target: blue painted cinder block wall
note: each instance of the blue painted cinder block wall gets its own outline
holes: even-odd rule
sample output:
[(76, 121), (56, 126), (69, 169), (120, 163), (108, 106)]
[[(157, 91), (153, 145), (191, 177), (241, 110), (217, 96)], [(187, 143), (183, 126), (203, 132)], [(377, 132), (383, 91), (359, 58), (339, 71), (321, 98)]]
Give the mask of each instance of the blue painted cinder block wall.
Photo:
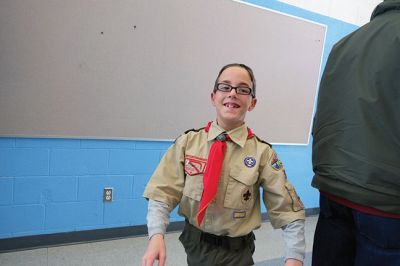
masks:
[[(22, 138), (0, 138), (0, 206), (1, 218), (0, 222), (0, 238), (6, 238), (19, 236), (114, 227), (145, 224), (146, 203), (142, 196), (143, 188), (166, 149), (170, 146), (171, 142), (152, 142), (109, 140), (93, 140)], [(104, 187), (114, 187), (114, 199), (112, 203), (103, 203), (102, 192)]]
[[(121, 140), (58, 139), (2, 137), (0, 141), (0, 239), (63, 232), (141, 225), (146, 223), (147, 202), (142, 198), (143, 189), (162, 156), (172, 142)], [(312, 177), (311, 158), (311, 145), (295, 146), (275, 145), (274, 147), (285, 166), (288, 177), (294, 184), (307, 209), (318, 207), (318, 192), (310, 186)], [(323, 67), (333, 44), (346, 34), (355, 30), (356, 26), (326, 17), (275, 1), (245, 1), (250, 3), (327, 25), (327, 34), (323, 61)], [(114, 187), (114, 199), (112, 203), (105, 203), (101, 200), (104, 187)], [(172, 221), (181, 221), (175, 210), (170, 217)], [(206, 121), (199, 121), (199, 126), (203, 125)]]

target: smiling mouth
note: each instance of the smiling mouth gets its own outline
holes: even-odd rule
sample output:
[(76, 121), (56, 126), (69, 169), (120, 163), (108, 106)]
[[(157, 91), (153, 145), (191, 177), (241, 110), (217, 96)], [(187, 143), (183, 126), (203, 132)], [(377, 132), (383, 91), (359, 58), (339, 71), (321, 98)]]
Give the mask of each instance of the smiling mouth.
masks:
[(225, 107), (230, 108), (237, 108), (241, 107), (237, 104), (233, 103), (227, 103), (223, 104)]

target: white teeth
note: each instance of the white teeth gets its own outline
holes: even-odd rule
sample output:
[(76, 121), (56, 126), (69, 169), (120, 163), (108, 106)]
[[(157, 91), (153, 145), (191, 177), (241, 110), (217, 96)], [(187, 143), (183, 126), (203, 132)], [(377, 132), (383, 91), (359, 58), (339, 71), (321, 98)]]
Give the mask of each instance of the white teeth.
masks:
[(238, 108), (240, 107), (236, 104), (230, 103), (224, 104), (226, 107), (231, 108)]

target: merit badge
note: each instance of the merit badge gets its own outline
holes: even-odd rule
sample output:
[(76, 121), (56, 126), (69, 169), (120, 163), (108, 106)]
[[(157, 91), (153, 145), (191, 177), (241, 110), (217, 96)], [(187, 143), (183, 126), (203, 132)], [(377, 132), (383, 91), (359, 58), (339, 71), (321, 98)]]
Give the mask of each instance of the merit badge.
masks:
[(244, 160), (244, 165), (245, 163), (246, 167), (250, 168), (254, 167), (256, 163), (256, 159), (253, 157), (246, 157)]
[(243, 203), (247, 203), (252, 197), (252, 193), (251, 193), (249, 188), (245, 188), (242, 193), (242, 201)]
[(276, 153), (275, 155), (274, 153), (273, 158), (271, 161), (271, 165), (273, 169), (278, 171), (282, 169), (283, 167), (283, 165), (281, 161), (277, 158)]
[(202, 173), (204, 173), (205, 168), (207, 164), (207, 159), (201, 158), (194, 156), (186, 155), (188, 156), (185, 156), (184, 170), (186, 174), (191, 176), (196, 175)]

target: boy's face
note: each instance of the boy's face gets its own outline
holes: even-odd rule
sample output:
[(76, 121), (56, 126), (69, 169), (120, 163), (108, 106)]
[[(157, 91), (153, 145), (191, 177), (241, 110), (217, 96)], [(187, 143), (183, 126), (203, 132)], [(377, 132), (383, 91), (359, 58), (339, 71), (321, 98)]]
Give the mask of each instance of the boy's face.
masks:
[[(246, 112), (253, 110), (256, 104), (257, 100), (250, 95), (245, 95), (237, 94), (235, 89), (233, 89), (229, 92), (216, 91), (211, 93), (211, 99), (213, 106), (215, 106), (217, 113), (217, 121), (219, 126), (228, 131), (237, 127), (244, 123)], [(234, 87), (247, 87), (252, 88), (253, 86), (251, 79), (246, 69), (237, 66), (233, 66), (226, 69), (222, 72), (218, 80), (218, 83), (223, 83), (228, 84)]]

